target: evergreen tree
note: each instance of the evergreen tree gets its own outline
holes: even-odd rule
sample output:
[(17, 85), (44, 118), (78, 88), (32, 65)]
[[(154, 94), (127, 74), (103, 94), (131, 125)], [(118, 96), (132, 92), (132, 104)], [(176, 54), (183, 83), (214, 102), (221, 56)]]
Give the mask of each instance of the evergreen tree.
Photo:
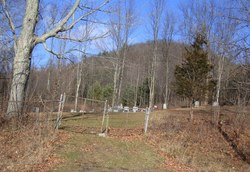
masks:
[(204, 50), (207, 43), (206, 41), (206, 37), (201, 33), (197, 33), (196, 37), (193, 44), (192, 44), (190, 48), (186, 48), (186, 52), (184, 54), (184, 59), (182, 64), (177, 66), (176, 65), (175, 74), (176, 81), (175, 83), (176, 93), (181, 96), (189, 99), (190, 103), (191, 110), (190, 111), (191, 121), (193, 118), (193, 114), (192, 107), (193, 101), (201, 101), (204, 97), (205, 94), (208, 90), (209, 84), (207, 84), (207, 80), (209, 76), (209, 72), (211, 71), (212, 67), (209, 63), (208, 60), (208, 55), (206, 51)]
[(106, 85), (103, 89), (103, 96), (104, 100), (108, 100), (108, 102), (111, 102), (112, 101), (113, 89), (112, 85), (110, 84), (108, 85)]
[(149, 87), (150, 83), (150, 79), (148, 78), (146, 78), (142, 84), (143, 85), (139, 86), (138, 91), (138, 98), (137, 102), (138, 102), (137, 104), (141, 106), (148, 106), (149, 104), (149, 97), (150, 91)]
[(126, 88), (122, 98), (122, 104), (126, 106), (133, 106), (135, 92), (134, 94), (134, 88), (130, 86), (131, 87), (128, 87)]
[(103, 91), (101, 86), (99, 82), (97, 81), (96, 81), (89, 90), (88, 93), (88, 97), (92, 99), (101, 100), (103, 99)]

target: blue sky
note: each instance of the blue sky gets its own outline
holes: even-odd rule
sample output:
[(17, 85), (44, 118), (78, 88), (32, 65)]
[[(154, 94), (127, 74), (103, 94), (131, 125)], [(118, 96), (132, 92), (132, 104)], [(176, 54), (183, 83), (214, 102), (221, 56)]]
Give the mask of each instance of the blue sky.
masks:
[[(152, 0), (135, 0), (135, 11), (137, 19), (137, 24), (133, 33), (133, 34), (130, 39), (130, 43), (134, 44), (137, 43), (144, 42), (151, 39), (152, 37), (149, 30), (150, 27), (148, 23), (149, 23), (149, 16)], [(34, 61), (32, 62), (36, 65), (34, 66), (40, 67), (46, 65), (50, 56), (50, 54), (44, 50), (43, 46), (41, 44), (36, 46), (33, 52)], [(173, 13), (176, 17), (177, 23), (179, 19), (179, 15), (178, 4), (181, 2), (181, 3), (186, 1), (184, 0), (179, 0), (181, 1), (176, 0), (166, 0), (166, 10), (167, 10)], [(88, 50), (88, 52), (92, 53), (96, 53), (101, 51), (99, 47), (94, 46), (93, 44)], [(101, 19), (102, 19), (102, 15), (100, 14), (96, 14), (98, 15), (97, 17)], [(63, 2), (59, 0), (55, 0), (61, 3)], [(104, 26), (97, 26), (100, 27), (96, 29), (99, 29)], [(49, 0), (45, 0), (46, 1), (49, 5)], [(50, 41), (49, 40), (48, 43), (48, 47), (50, 43)], [(177, 37), (174, 39), (178, 39)], [(115, 1), (117, 0), (112, 0)], [(73, 2), (75, 1), (70, 1)]]

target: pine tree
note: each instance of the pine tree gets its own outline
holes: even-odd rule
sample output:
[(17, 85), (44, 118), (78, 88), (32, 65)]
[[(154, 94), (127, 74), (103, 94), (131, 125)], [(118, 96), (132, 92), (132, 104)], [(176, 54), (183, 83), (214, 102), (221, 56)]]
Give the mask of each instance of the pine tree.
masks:
[(99, 82), (97, 81), (96, 81), (89, 90), (88, 93), (88, 97), (92, 99), (101, 100), (103, 100), (103, 91), (101, 86)]
[(189, 99), (190, 103), (190, 119), (193, 120), (193, 112), (192, 108), (194, 100), (195, 101), (201, 101), (206, 93), (208, 89), (208, 84), (206, 83), (209, 76), (209, 72), (211, 71), (212, 67), (209, 63), (208, 60), (208, 55), (206, 51), (205, 52), (205, 47), (207, 43), (206, 41), (206, 37), (201, 33), (197, 33), (194, 42), (189, 49), (187, 48), (186, 47), (186, 52), (184, 54), (184, 59), (182, 64), (177, 66), (176, 65), (175, 74), (176, 81), (175, 83), (176, 93), (182, 97), (187, 98)]

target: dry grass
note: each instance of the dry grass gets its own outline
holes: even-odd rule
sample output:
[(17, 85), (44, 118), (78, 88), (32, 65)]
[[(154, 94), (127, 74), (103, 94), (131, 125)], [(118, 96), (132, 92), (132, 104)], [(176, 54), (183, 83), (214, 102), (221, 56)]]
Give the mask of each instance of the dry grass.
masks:
[(0, 140), (0, 171), (28, 171), (34, 169), (39, 164), (45, 160), (49, 155), (52, 148), (52, 144), (55, 138), (54, 130), (51, 121), (47, 121), (46, 115), (39, 115), (39, 119), (38, 117), (31, 114), (29, 117), (23, 118), (20, 122), (20, 119), (14, 119), (1, 125)]
[[(167, 111), (163, 111), (159, 112), (152, 117), (151, 130), (150, 135), (154, 136), (158, 135), (161, 139), (159, 139), (158, 144), (161, 150), (181, 163), (199, 171), (249, 171), (250, 167), (249, 163), (250, 157), (250, 114), (244, 116), (244, 120), (240, 119), (236, 120), (235, 115), (235, 111), (227, 107), (222, 109), (221, 112), (222, 123), (221, 131), (216, 127), (211, 124), (211, 115), (210, 109), (206, 108), (195, 110), (195, 114), (193, 124), (188, 121), (189, 114), (188, 109), (175, 109)], [(224, 133), (226, 133), (229, 139), (226, 139)], [(235, 135), (237, 131), (237, 138)]]

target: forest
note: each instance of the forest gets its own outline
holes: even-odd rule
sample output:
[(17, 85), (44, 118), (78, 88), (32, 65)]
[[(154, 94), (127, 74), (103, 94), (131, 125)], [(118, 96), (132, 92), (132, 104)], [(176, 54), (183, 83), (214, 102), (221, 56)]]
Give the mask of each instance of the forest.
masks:
[[(153, 170), (188, 171), (248, 171), (250, 162), (250, 112), (250, 2), (246, 0), (180, 0), (176, 1), (164, 0), (141, 1), (137, 0), (75, 0), (71, 1), (47, 0), (0, 0), (0, 150), (0, 161), (0, 171), (19, 171), (25, 165), (24, 171), (63, 171), (62, 160), (69, 163), (65, 171), (101, 171), (136, 171)], [(55, 145), (68, 144), (70, 140), (83, 142), (82, 148), (91, 145), (115, 146), (113, 151), (119, 152), (125, 139), (131, 146), (128, 151), (133, 152), (134, 140), (148, 143), (139, 146), (157, 153), (149, 153), (144, 165), (138, 167), (135, 163), (145, 151), (139, 149), (137, 160), (132, 160), (132, 155), (121, 152), (120, 157), (124, 157), (128, 160), (109, 165), (114, 161), (112, 155), (105, 162), (96, 158), (110, 154), (99, 149), (92, 155), (65, 155), (68, 150), (54, 151)], [(96, 136), (92, 138), (85, 132), (104, 134), (105, 139), (115, 139), (105, 141)], [(164, 154), (162, 165), (157, 164), (158, 160)], [(19, 152), (20, 160), (15, 159), (15, 152)], [(180, 147), (172, 147), (166, 142), (174, 143)], [(210, 143), (215, 143), (210, 149), (206, 148)], [(161, 147), (152, 144), (158, 141)], [(116, 108), (123, 108), (118, 112), (114, 112)], [(201, 146), (194, 146), (199, 140)], [(70, 158), (76, 159), (76, 165)], [(85, 159), (78, 162), (78, 157)], [(212, 140), (204, 141), (204, 137)], [(201, 156), (196, 152), (204, 152)], [(101, 126), (101, 131), (95, 131)], [(51, 162), (47, 166), (45, 162)]]

